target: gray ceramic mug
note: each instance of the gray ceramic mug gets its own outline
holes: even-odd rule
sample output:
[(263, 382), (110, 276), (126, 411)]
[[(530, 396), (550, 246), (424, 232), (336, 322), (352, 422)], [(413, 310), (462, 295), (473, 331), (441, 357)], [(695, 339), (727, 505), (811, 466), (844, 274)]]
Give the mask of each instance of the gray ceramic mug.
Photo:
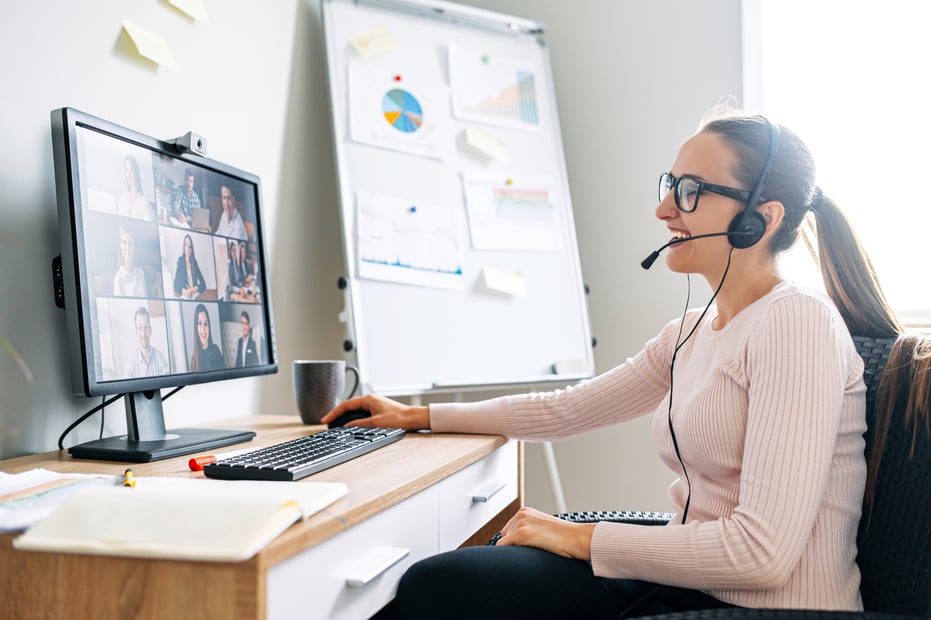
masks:
[[(302, 421), (306, 424), (320, 424), (321, 418), (346, 398), (352, 398), (359, 386), (359, 370), (342, 360), (295, 360), (292, 365), (292, 373), (295, 398)], [(355, 375), (354, 384), (347, 397), (345, 396), (346, 376), (348, 371)]]

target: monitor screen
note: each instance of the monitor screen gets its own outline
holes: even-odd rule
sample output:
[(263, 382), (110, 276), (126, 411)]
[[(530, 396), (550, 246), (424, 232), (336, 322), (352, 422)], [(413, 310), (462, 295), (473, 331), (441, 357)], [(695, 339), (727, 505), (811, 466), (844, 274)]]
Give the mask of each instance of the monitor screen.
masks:
[[(52, 132), (62, 254), (56, 265), (56, 295), (65, 309), (73, 392), (85, 395), (127, 394), (128, 437), (111, 439), (117, 450), (141, 448), (118, 442), (167, 441), (182, 433), (164, 430), (159, 389), (277, 372), (277, 359), (262, 225), (261, 186), (257, 176), (70, 108), (52, 111)], [(203, 440), (193, 445), (165, 457), (204, 449)], [(114, 460), (151, 460), (155, 458), (131, 459), (118, 452)]]

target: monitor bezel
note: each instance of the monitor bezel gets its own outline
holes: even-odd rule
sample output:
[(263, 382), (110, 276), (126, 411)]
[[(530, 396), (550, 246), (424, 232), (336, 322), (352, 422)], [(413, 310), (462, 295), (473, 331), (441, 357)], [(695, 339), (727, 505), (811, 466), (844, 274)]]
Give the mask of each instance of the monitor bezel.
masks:
[[(94, 396), (151, 391), (168, 388), (277, 373), (279, 363), (277, 351), (268, 258), (268, 239), (266, 235), (260, 178), (256, 175), (216, 160), (180, 150), (174, 143), (153, 137), (72, 108), (65, 107), (51, 111), (51, 125), (61, 251), (62, 290), (66, 315), (72, 391), (75, 395)], [(256, 276), (259, 280), (263, 296), (260, 306), (265, 334), (265, 361), (257, 365), (200, 372), (187, 372), (138, 378), (104, 379), (98, 375), (94, 352), (100, 345), (95, 341), (92, 326), (93, 300), (97, 298), (91, 294), (91, 275), (85, 246), (84, 219), (88, 208), (81, 193), (83, 171), (79, 162), (77, 131), (83, 129), (95, 131), (126, 143), (168, 156), (210, 172), (222, 174), (251, 187), (255, 195), (255, 238), (259, 264)]]

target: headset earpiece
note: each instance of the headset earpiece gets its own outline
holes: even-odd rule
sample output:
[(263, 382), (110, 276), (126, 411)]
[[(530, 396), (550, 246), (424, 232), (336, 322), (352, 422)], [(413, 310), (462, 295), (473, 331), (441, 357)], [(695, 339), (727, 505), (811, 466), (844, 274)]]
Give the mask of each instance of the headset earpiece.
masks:
[(751, 247), (760, 241), (766, 230), (767, 224), (765, 218), (758, 212), (754, 209), (746, 209), (731, 221), (728, 230), (728, 239), (731, 245), (737, 249), (743, 249)]
[(770, 145), (766, 160), (757, 182), (750, 195), (743, 209), (731, 222), (728, 228), (728, 238), (732, 246), (737, 249), (743, 249), (748, 248), (759, 242), (766, 230), (767, 224), (765, 218), (755, 210), (762, 196), (778, 147), (780, 131), (778, 125), (763, 117), (770, 131)]

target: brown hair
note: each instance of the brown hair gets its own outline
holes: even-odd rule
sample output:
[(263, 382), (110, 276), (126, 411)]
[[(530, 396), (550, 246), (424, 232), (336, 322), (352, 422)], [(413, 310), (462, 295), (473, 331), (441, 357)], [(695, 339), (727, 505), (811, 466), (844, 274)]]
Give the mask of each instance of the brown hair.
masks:
[[(792, 246), (798, 236), (800, 226), (810, 210), (815, 214), (818, 245), (818, 260), (827, 293), (831, 297), (852, 334), (871, 337), (893, 337), (903, 331), (882, 290), (871, 261), (843, 213), (832, 200), (821, 194), (815, 183), (815, 165), (809, 149), (795, 133), (780, 125), (779, 144), (763, 194), (766, 199), (782, 202), (785, 214), (781, 226), (771, 240), (770, 249), (774, 255)], [(756, 184), (770, 147), (769, 121), (758, 115), (729, 114), (715, 118), (704, 125), (703, 130), (720, 135), (736, 153), (734, 175), (740, 184), (748, 190)]]
[(869, 471), (865, 494), (866, 500), (870, 506), (875, 496), (877, 478), (892, 418), (901, 416), (899, 423), (911, 428), (911, 445), (909, 458), (913, 457), (920, 427), (923, 426), (926, 434), (931, 435), (931, 339), (925, 336), (913, 335), (899, 336), (891, 351), (877, 389), (873, 427), (873, 446), (869, 458)]

